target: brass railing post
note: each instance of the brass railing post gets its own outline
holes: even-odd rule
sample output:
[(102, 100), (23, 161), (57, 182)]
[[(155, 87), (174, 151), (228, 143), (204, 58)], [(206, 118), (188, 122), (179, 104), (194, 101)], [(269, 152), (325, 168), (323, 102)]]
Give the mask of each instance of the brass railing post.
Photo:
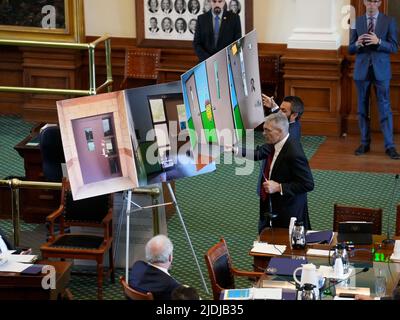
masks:
[(20, 240), (20, 216), (19, 195), (19, 190), (18, 181), (20, 181), (16, 179), (12, 179), (10, 184), (11, 188), (12, 214), (13, 227), (13, 231), (14, 247), (15, 247), (19, 246)]

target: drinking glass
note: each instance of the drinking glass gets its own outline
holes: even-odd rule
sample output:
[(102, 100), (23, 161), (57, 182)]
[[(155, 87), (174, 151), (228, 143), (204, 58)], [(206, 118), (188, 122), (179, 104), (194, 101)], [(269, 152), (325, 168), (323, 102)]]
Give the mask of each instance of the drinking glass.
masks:
[(386, 290), (386, 277), (381, 275), (380, 275), (375, 278), (375, 294), (377, 297), (381, 297), (385, 296)]

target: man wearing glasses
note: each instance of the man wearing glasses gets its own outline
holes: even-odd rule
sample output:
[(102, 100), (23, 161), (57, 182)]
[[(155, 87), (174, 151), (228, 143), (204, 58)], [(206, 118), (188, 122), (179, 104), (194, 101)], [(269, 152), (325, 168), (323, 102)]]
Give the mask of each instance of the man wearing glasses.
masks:
[(366, 8), (366, 14), (357, 18), (355, 25), (351, 29), (349, 52), (351, 54), (356, 54), (354, 77), (358, 95), (358, 108), (359, 124), (361, 136), (361, 144), (355, 151), (355, 155), (361, 155), (367, 153), (370, 149), (371, 136), (370, 131), (370, 116), (369, 104), (371, 84), (374, 84), (378, 103), (381, 130), (383, 134), (386, 154), (392, 159), (400, 159), (400, 155), (397, 153), (393, 139), (393, 120), (390, 102), (390, 89), (391, 69), (390, 54), (397, 52), (398, 45), (397, 34), (397, 28), (395, 19), (379, 12), (379, 8), (382, 2), (378, 0), (364, 0), (364, 4)]

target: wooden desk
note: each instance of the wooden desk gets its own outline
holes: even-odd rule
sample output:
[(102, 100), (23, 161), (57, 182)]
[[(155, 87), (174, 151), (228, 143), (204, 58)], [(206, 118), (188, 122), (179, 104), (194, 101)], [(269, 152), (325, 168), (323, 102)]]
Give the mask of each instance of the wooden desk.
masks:
[[(26, 222), (32, 222), (41, 223), (45, 222), (45, 217), (59, 207), (61, 191), (59, 190), (44, 190), (20, 189), (20, 209), (21, 218)], [(32, 132), (27, 137), (17, 144), (14, 148), (24, 160), (25, 176), (25, 180), (30, 181), (45, 181), (42, 169), (42, 159), (39, 144), (34, 144), (30, 145), (30, 142), (38, 143), (39, 130), (45, 124), (40, 124), (32, 129)]]
[(43, 289), (41, 283), (44, 275), (41, 274), (37, 275), (22, 275), (18, 273), (12, 273), (0, 272), (0, 300), (54, 300), (62, 298), (70, 280), (71, 262), (41, 260), (43, 261), (37, 261), (37, 264), (50, 265), (55, 267), (56, 271), (56, 288), (47, 290)]
[[(372, 255), (372, 248), (374, 248), (376, 253), (383, 253), (386, 257), (390, 256), (393, 251), (393, 245), (383, 245), (382, 241), (386, 237), (382, 235), (373, 235), (373, 245), (357, 245), (355, 249), (367, 249), (357, 251), (349, 252), (350, 262), (355, 261), (368, 261), (372, 262), (374, 258)], [(260, 235), (260, 241), (267, 242), (271, 244), (275, 244), (286, 245), (286, 249), (282, 256), (304, 256), (307, 252), (304, 250), (291, 249), (290, 246), (288, 233), (288, 229), (278, 228), (274, 228), (270, 229), (266, 228)], [(254, 259), (254, 264), (258, 267), (264, 269), (273, 255), (256, 253), (251, 252), (249, 253)], [(335, 233), (331, 244), (317, 244), (307, 245), (306, 250), (310, 248), (327, 250), (337, 244), (337, 233)]]
[[(380, 262), (375, 261), (375, 254), (384, 254), (385, 257), (390, 257), (393, 251), (393, 245), (382, 245), (382, 240), (387, 237), (380, 235), (373, 235), (373, 245), (359, 245), (355, 246), (355, 250), (349, 252), (349, 257), (350, 263), (365, 264), (370, 266), (369, 271), (361, 273), (356, 276), (357, 282), (357, 287), (369, 287), (373, 296), (374, 292), (374, 283), (375, 275), (378, 274), (378, 269), (386, 270), (388, 274), (387, 279), (387, 294), (389, 294), (399, 285), (400, 277), (400, 263)], [(268, 242), (270, 244), (275, 244), (286, 245), (286, 249), (282, 256), (289, 257), (304, 257), (308, 248), (323, 249), (327, 250), (337, 244), (337, 236), (336, 232), (330, 245), (322, 244), (307, 245), (306, 250), (298, 250), (290, 248), (288, 233), (288, 229), (274, 228), (272, 229), (264, 229), (260, 236), (260, 241)], [(274, 255), (266, 254), (262, 254), (250, 252), (254, 259), (255, 271), (265, 270), (269, 261)], [(293, 277), (286, 277), (264, 274), (259, 281), (259, 286), (262, 286), (262, 280), (285, 280), (292, 281)], [(328, 257), (323, 257), (307, 256), (307, 260), (317, 265), (328, 265)], [(375, 253), (371, 253), (373, 248)], [(356, 272), (361, 270), (359, 267)]]

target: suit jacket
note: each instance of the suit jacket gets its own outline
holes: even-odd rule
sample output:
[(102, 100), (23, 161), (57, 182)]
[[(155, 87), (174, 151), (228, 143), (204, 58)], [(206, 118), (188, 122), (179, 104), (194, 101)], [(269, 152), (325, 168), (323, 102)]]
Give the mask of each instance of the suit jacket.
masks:
[(152, 292), (155, 300), (171, 300), (171, 294), (174, 289), (180, 285), (176, 280), (164, 272), (154, 267), (143, 261), (136, 261), (132, 267), (129, 278), (129, 285), (133, 288), (139, 291), (144, 292)]
[[(296, 120), (296, 121), (289, 123), (289, 132), (290, 136), (300, 142), (301, 140), (301, 124), (299, 120)], [(257, 195), (260, 196), (261, 194), (261, 186), (263, 179), (263, 173), (265, 168), (266, 162), (265, 158), (261, 163), (259, 176), (258, 178), (257, 191)]]
[(355, 29), (351, 29), (349, 52), (351, 54), (357, 54), (355, 62), (354, 76), (354, 80), (366, 80), (370, 63), (372, 64), (376, 80), (381, 81), (391, 79), (391, 72), (390, 53), (396, 53), (398, 45), (396, 20), (381, 13), (379, 13), (376, 23), (375, 32), (377, 37), (381, 39), (381, 44), (361, 47), (357, 47), (355, 44), (359, 36), (368, 32), (367, 21), (366, 15), (361, 16), (356, 19), (356, 24)]
[(0, 235), (7, 246), (8, 250), (14, 250), (14, 246), (12, 244), (8, 239), (4, 233), (3, 233), (1, 229), (0, 230)]
[[(297, 217), (297, 220), (304, 222), (306, 228), (308, 228), (308, 216), (307, 193), (314, 189), (314, 180), (306, 157), (300, 142), (290, 135), (277, 158), (272, 169), (271, 176), (271, 180), (278, 182), (282, 185), (283, 196), (279, 193), (270, 194), (272, 205), (272, 211), (278, 214), (277, 218), (273, 221), (275, 226), (288, 227), (291, 217)], [(254, 160), (261, 160), (266, 159), (271, 151), (272, 146), (266, 144), (254, 151)]]
[(199, 15), (197, 19), (197, 23), (193, 43), (194, 49), (200, 61), (203, 61), (242, 37), (240, 18), (237, 14), (224, 10), (221, 22), (217, 44), (215, 47), (214, 39), (213, 16), (211, 10), (206, 13)]

